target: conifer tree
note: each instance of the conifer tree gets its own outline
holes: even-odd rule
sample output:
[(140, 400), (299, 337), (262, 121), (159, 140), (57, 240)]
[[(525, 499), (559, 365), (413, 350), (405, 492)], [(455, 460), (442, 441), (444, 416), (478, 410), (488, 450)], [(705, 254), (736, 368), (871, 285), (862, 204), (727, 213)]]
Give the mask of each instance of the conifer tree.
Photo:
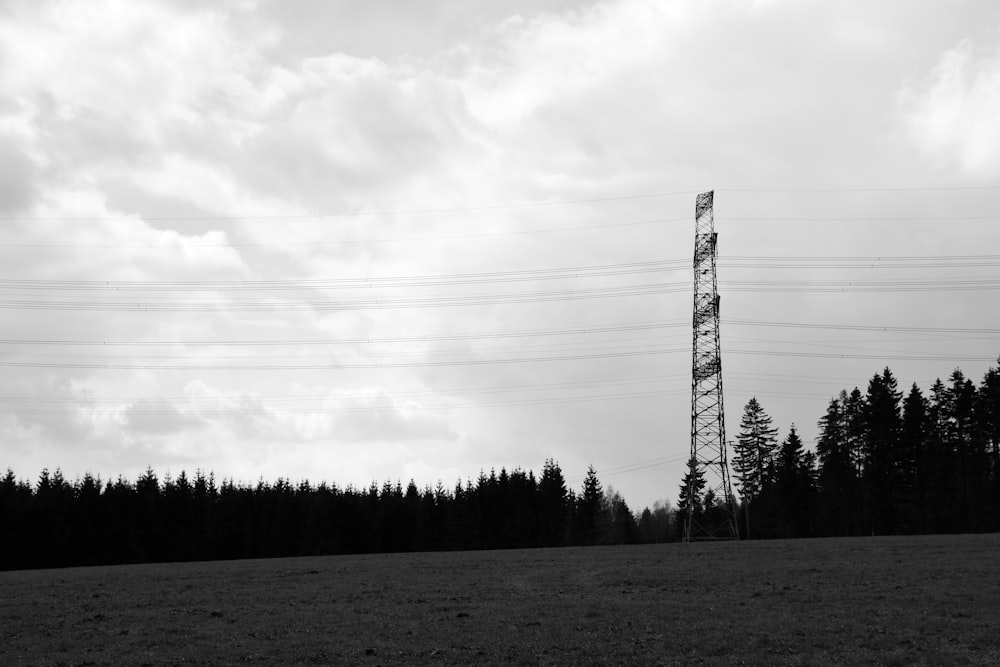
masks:
[(865, 397), (857, 386), (848, 394), (842, 393), (845, 441), (858, 479), (862, 476), (865, 465), (865, 430), (866, 426), (865, 415)]
[(813, 459), (804, 449), (802, 441), (793, 423), (776, 457), (775, 477), (773, 486), (781, 516), (783, 537), (802, 537), (811, 533), (812, 517), (814, 510)]
[(900, 405), (902, 394), (897, 388), (897, 382), (890, 369), (886, 366), (881, 375), (877, 374), (870, 380), (864, 406), (864, 443), (863, 447), (864, 473), (869, 513), (868, 525), (873, 533), (890, 534), (896, 532), (896, 520), (893, 501), (895, 493), (894, 484), (896, 480), (894, 473), (899, 461), (899, 441), (902, 425)]
[(895, 474), (893, 501), (897, 518), (897, 527), (900, 532), (909, 533), (922, 531), (926, 523), (926, 508), (925, 485), (929, 477), (927, 452), (929, 427), (928, 402), (915, 382), (903, 402), (901, 428)]
[(609, 522), (608, 509), (605, 503), (604, 492), (593, 466), (589, 466), (584, 482), (581, 495), (578, 500), (576, 508), (577, 516), (577, 544), (597, 544), (600, 540), (602, 527)]
[(849, 396), (843, 390), (838, 398), (831, 399), (825, 415), (819, 422), (819, 434), (816, 447), (816, 451), (819, 461), (819, 484), (821, 496), (821, 519), (826, 527), (825, 533), (839, 536), (851, 534), (851, 494), (856, 484), (856, 473), (852, 458), (846, 427), (846, 404)]
[(538, 485), (539, 499), (539, 533), (542, 544), (546, 546), (559, 546), (564, 544), (567, 539), (568, 495), (564, 477), (558, 464), (552, 458), (545, 460), (541, 478)]
[(755, 397), (750, 399), (745, 407), (735, 448), (733, 465), (739, 491), (743, 499), (743, 509), (745, 518), (746, 538), (750, 538), (750, 506), (771, 480), (774, 464), (774, 451), (777, 444), (777, 429), (772, 426), (772, 421)]
[(690, 513), (693, 521), (697, 522), (702, 518), (704, 507), (703, 508), (704, 489), (706, 482), (703, 471), (699, 469), (696, 459), (693, 457), (688, 460), (688, 469), (683, 478), (680, 487), (677, 512), (676, 513), (679, 531), (683, 533), (684, 524)]
[(984, 447), (977, 437), (976, 421), (974, 411), (977, 400), (977, 393), (974, 385), (958, 368), (950, 376), (943, 395), (943, 403), (940, 407), (943, 424), (944, 449), (955, 463), (951, 476), (952, 483), (949, 495), (952, 499), (952, 508), (947, 520), (952, 530), (973, 531), (978, 529), (985, 480), (983, 476), (985, 465)]
[[(993, 531), (1000, 530), (1000, 369), (992, 366), (985, 375), (978, 391), (977, 413), (987, 453), (988, 497), (987, 504), (991, 519), (986, 529)], [(1000, 367), (1000, 358), (997, 359), (998, 365)]]

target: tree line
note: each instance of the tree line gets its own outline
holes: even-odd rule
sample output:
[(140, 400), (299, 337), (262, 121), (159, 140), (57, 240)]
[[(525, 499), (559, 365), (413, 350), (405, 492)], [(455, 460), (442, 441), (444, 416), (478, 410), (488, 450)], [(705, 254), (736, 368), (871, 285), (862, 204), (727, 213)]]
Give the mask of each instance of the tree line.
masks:
[[(619, 493), (603, 487), (591, 466), (579, 492), (569, 488), (558, 464), (550, 458), (537, 479), (532, 471), (500, 469), (448, 488), (386, 482), (363, 488), (282, 480), (245, 484), (199, 472), (161, 478), (150, 468), (134, 482), (122, 477), (105, 481), (91, 475), (69, 482), (60, 471), (43, 471), (35, 483), (19, 479), (9, 468), (0, 483), (0, 569), (148, 562), (384, 552), (482, 549), (661, 542), (677, 540), (684, 514), (690, 506), (702, 526), (723, 521), (721, 502), (692, 465), (682, 482), (677, 513), (665, 502), (634, 515)], [(856, 387), (831, 399), (820, 421), (815, 451), (807, 450), (793, 424), (779, 445), (778, 431), (756, 397), (745, 406), (731, 461), (739, 497), (738, 523), (742, 539), (917, 533), (1000, 531), (1000, 371), (991, 367), (978, 386), (956, 369), (946, 381), (935, 380), (927, 395), (914, 383), (904, 397), (890, 368), (870, 378), (865, 394)], [(694, 495), (688, 498), (689, 480), (694, 474)]]
[[(944, 383), (938, 378), (926, 394), (915, 382), (905, 395), (889, 367), (870, 378), (865, 394), (856, 387), (831, 399), (819, 423), (815, 452), (806, 450), (793, 424), (780, 445), (771, 419), (755, 397), (746, 404), (735, 444), (732, 469), (741, 499), (737, 511), (741, 537), (759, 538), (975, 532), (1000, 531), (1000, 370), (991, 367), (978, 386), (957, 368)], [(679, 515), (690, 508), (706, 522), (720, 521), (720, 499), (700, 493), (705, 483), (697, 477), (695, 498), (687, 500), (687, 481), (696, 471), (690, 467), (682, 485)]]
[(212, 473), (167, 475), (161, 480), (151, 468), (133, 482), (123, 477), (106, 481), (88, 474), (70, 483), (59, 470), (42, 472), (35, 484), (18, 479), (11, 469), (0, 481), (0, 569), (381, 552), (515, 548), (664, 541), (673, 537), (668, 505), (658, 505), (635, 518), (622, 496), (609, 487), (606, 491), (591, 466), (579, 492), (568, 488), (559, 464), (548, 459), (538, 479), (531, 471), (500, 469), (448, 488), (439, 482), (434, 488), (387, 482), (360, 488), (284, 480), (248, 484), (225, 480), (218, 484)]

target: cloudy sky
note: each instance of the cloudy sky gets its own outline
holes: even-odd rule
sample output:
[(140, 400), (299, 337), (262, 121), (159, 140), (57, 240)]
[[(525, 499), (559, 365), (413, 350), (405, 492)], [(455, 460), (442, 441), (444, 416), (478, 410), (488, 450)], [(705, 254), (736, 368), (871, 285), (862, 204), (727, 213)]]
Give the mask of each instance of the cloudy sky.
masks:
[(452, 484), (500, 466), (534, 469), (554, 457), (577, 489), (589, 464), (636, 509), (676, 495), (690, 431), (691, 260), (695, 193), (715, 189), (727, 422), (733, 438), (745, 403), (755, 395), (784, 435), (793, 422), (809, 443), (830, 397), (890, 365), (904, 389), (962, 369), (977, 382), (1000, 354), (1000, 122), (1000, 3), (984, 1), (786, 2), (779, 0), (519, 0), (363, 2), (359, 0), (114, 1), (0, 1), (0, 465), (32, 480), (44, 466), (70, 477), (204, 470), (243, 481), (281, 477), (367, 486), (373, 479)]

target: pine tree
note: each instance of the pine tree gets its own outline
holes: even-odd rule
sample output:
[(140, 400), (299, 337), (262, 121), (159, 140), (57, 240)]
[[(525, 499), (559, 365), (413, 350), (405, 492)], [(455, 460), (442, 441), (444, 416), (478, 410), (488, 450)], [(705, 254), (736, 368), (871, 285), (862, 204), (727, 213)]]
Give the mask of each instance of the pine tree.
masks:
[(821, 513), (821, 520), (825, 527), (823, 533), (841, 536), (851, 534), (851, 512), (852, 500), (851, 495), (855, 486), (856, 475), (846, 431), (846, 409), (847, 393), (842, 391), (839, 398), (831, 399), (825, 415), (819, 422), (819, 436), (817, 441), (816, 450), (819, 461), (819, 478)]
[(979, 511), (985, 464), (984, 447), (977, 441), (974, 410), (977, 400), (977, 393), (974, 384), (964, 376), (961, 370), (955, 369), (949, 377), (949, 383), (945, 387), (939, 408), (944, 451), (955, 462), (952, 468), (948, 493), (951, 506), (948, 519), (950, 530), (971, 531), (977, 530), (979, 521)]
[(610, 519), (608, 515), (609, 511), (604, 501), (604, 492), (593, 466), (589, 466), (583, 485), (582, 493), (578, 500), (576, 508), (577, 518), (576, 540), (578, 544), (590, 545), (599, 543), (601, 535), (601, 530)]
[(894, 472), (899, 460), (899, 441), (902, 425), (900, 405), (902, 393), (898, 391), (896, 381), (890, 369), (886, 367), (881, 375), (876, 375), (870, 380), (864, 406), (864, 436), (863, 453), (864, 477), (870, 514), (868, 524), (872, 532), (883, 534), (892, 534), (896, 532), (896, 520), (893, 501), (895, 493), (894, 485), (896, 478)]
[(733, 465), (739, 491), (743, 499), (746, 530), (746, 537), (750, 538), (750, 506), (770, 481), (774, 465), (774, 451), (777, 444), (777, 429), (772, 426), (772, 421), (754, 396), (745, 406), (734, 454)]
[(922, 532), (926, 525), (926, 510), (925, 485), (929, 478), (927, 451), (929, 427), (928, 402), (915, 382), (903, 402), (901, 427), (896, 464), (893, 501), (897, 518), (898, 530), (905, 533)]
[(811, 533), (812, 519), (815, 504), (814, 500), (815, 490), (813, 483), (813, 459), (804, 449), (802, 441), (793, 423), (781, 447), (776, 459), (774, 489), (782, 520), (784, 537), (802, 537)]
[(701, 520), (703, 513), (703, 500), (706, 483), (703, 471), (699, 469), (696, 459), (693, 457), (688, 460), (688, 469), (681, 482), (676, 516), (679, 530), (683, 536), (685, 523), (689, 517), (695, 523)]
[(564, 477), (558, 464), (553, 459), (547, 459), (544, 464), (541, 478), (538, 485), (539, 501), (539, 535), (542, 546), (560, 546), (566, 543), (568, 525), (567, 521), (568, 513), (568, 495)]
[(956, 458), (950, 448), (948, 435), (949, 429), (949, 390), (938, 377), (931, 387), (928, 407), (927, 444), (927, 466), (928, 476), (925, 490), (929, 532), (948, 532), (953, 531), (957, 491)]
[(845, 441), (857, 476), (862, 477), (865, 463), (865, 399), (859, 388), (855, 387), (850, 394), (842, 393)]
[(980, 425), (982, 421), (978, 412), (981, 405), (979, 393), (973, 382), (956, 369), (951, 377), (955, 399), (955, 421), (961, 431), (955, 439), (960, 468), (962, 495), (962, 531), (981, 531), (986, 523), (985, 511), (988, 503), (988, 472), (989, 460), (987, 450), (987, 430)]
[[(1000, 369), (992, 366), (985, 375), (978, 391), (977, 417), (983, 436), (985, 446), (987, 450), (988, 511), (992, 519), (986, 529), (993, 531), (1000, 530)], [(1000, 367), (1000, 358), (996, 361)]]

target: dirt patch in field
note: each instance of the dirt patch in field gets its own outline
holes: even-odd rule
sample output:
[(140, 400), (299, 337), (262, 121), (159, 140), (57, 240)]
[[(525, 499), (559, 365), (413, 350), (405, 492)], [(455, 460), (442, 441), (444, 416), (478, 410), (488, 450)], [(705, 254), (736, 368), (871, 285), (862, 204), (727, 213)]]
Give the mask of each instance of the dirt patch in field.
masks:
[(432, 664), (508, 663), (535, 664), (901, 665), (1000, 664), (1000, 535), (837, 539), (652, 546), (350, 556), (88, 568), (0, 573), (0, 665)]

